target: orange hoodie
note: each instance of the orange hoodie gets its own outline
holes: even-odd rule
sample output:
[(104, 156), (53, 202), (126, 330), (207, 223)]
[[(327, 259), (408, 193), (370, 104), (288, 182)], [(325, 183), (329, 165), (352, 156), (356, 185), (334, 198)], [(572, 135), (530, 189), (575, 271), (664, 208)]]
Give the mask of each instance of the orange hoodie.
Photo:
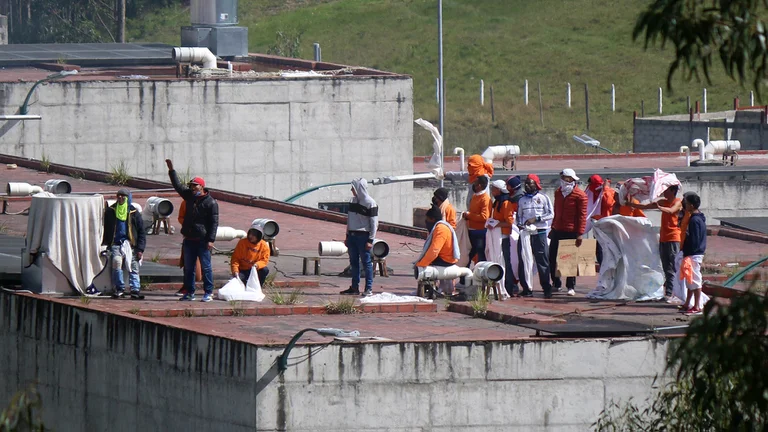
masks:
[(491, 217), (501, 222), (505, 222), (510, 224), (510, 227), (501, 227), (502, 235), (510, 235), (512, 230), (511, 225), (515, 224), (515, 216), (517, 212), (518, 207), (518, 203), (507, 200), (502, 203), (500, 211), (497, 211), (494, 203), (492, 206)]
[(480, 194), (473, 194), (470, 204), (470, 209), (466, 212), (468, 223), (468, 229), (473, 230), (480, 230), (485, 229), (485, 225), (490, 215), (491, 205), (491, 200), (489, 194), (485, 193)]
[(453, 241), (450, 229), (443, 224), (438, 223), (434, 228), (432, 234), (432, 240), (423, 258), (415, 264), (418, 267), (427, 267), (438, 257), (446, 262), (454, 264), (458, 261), (453, 256)]
[(451, 227), (455, 229), (457, 221), (456, 220), (456, 211), (450, 203), (446, 201), (444, 206), (441, 206), (441, 210), (443, 214), (443, 218)]
[[(634, 217), (647, 217), (642, 210), (625, 205), (626, 206), (620, 206), (619, 214), (623, 216)], [(640, 202), (632, 197), (631, 202), (637, 204)]]
[(473, 155), (469, 157), (467, 164), (467, 171), (469, 175), (469, 183), (472, 184), (479, 176), (486, 175), (490, 178), (492, 178), (494, 171), (492, 164), (486, 163), (481, 155)]
[(248, 270), (255, 266), (257, 270), (267, 266), (270, 258), (270, 251), (269, 246), (263, 239), (256, 244), (251, 243), (246, 237), (238, 242), (231, 258), (231, 269), (233, 273)]

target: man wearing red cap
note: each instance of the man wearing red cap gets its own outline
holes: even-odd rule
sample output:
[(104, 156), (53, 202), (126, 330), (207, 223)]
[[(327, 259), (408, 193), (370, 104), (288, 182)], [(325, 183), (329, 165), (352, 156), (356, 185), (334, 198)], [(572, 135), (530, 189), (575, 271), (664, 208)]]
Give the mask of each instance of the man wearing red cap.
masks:
[(213, 300), (213, 274), (211, 260), (211, 251), (215, 242), (218, 225), (218, 204), (210, 195), (205, 187), (205, 181), (200, 177), (193, 178), (188, 185), (182, 185), (170, 159), (165, 159), (169, 170), (169, 176), (175, 190), (185, 200), (187, 211), (182, 226), (184, 262), (184, 286), (188, 289), (180, 301), (193, 301), (195, 289), (195, 263), (199, 258), (202, 270), (205, 295), (201, 298), (204, 303)]
[[(540, 283), (544, 292), (544, 298), (552, 298), (550, 278), (550, 265), (548, 253), (546, 234), (549, 222), (553, 219), (553, 209), (550, 199), (544, 194), (540, 192), (542, 188), (538, 175), (529, 174), (524, 183), (524, 195), (519, 198), (516, 220), (521, 232), (521, 236), (530, 234), (530, 246), (536, 265)], [(520, 297), (533, 297), (531, 282), (532, 275), (528, 274), (524, 261), (520, 258), (518, 268), (518, 277), (523, 288)], [(522, 240), (518, 242), (518, 256), (523, 257), (522, 247), (523, 242)]]
[[(579, 178), (573, 169), (564, 169), (560, 175), (560, 186), (555, 192), (553, 225), (549, 235), (551, 241), (549, 250), (550, 268), (554, 288), (559, 291), (562, 285), (561, 278), (557, 276), (557, 258), (560, 240), (575, 239), (577, 248), (581, 246), (583, 235), (586, 229), (587, 215), (587, 195), (576, 184)], [(566, 280), (566, 286), (569, 296), (575, 296), (575, 277), (569, 276)]]
[[(586, 192), (587, 198), (587, 224), (586, 233), (591, 230), (593, 221), (596, 221), (611, 215), (615, 202), (615, 192), (608, 183), (604, 183), (603, 179), (599, 175), (595, 174), (589, 178)], [(598, 263), (602, 263), (602, 249), (598, 241), (596, 248), (596, 255)]]

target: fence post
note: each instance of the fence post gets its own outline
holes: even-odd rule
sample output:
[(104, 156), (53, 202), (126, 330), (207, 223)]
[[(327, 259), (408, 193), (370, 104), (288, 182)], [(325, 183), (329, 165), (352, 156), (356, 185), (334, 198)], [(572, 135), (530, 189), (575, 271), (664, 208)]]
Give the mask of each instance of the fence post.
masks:
[(492, 122), (496, 123), (495, 122), (495, 117), (494, 100), (494, 96), (493, 87), (491, 83), (490, 88), (490, 100), (491, 108)]
[(641, 117), (645, 118), (644, 109), (644, 100), (641, 100)]
[(586, 82), (584, 86), (585, 90), (585, 100), (586, 122), (586, 128), (588, 132), (590, 129), (590, 125), (589, 104), (589, 98), (588, 85)]
[(484, 104), (484, 82), (481, 78), (480, 83), (480, 103), (482, 107)]
[(687, 96), (687, 111), (690, 111), (691, 109), (691, 107), (690, 96)]
[(616, 96), (615, 85), (613, 84), (611, 84), (611, 108), (612, 112), (615, 112), (616, 110)]
[(528, 95), (528, 80), (526, 79), (524, 83), (524, 102), (527, 107), (529, 102)]
[(662, 89), (660, 86), (658, 89), (658, 113), (661, 114), (662, 114), (663, 110), (662, 111), (663, 103), (663, 96)]
[(319, 43), (315, 43), (313, 44), (314, 54), (314, 61), (317, 62), (321, 62), (321, 48)]
[(704, 113), (707, 113), (707, 89), (705, 88), (703, 89), (702, 108)]
[(537, 82), (538, 92), (539, 105), (540, 117), (540, 121), (542, 126), (544, 125), (543, 108), (541, 90), (540, 81), (538, 84)]
[(754, 91), (750, 91), (750, 106), (754, 106), (755, 105), (754, 100)]
[(569, 108), (570, 109), (572, 105), (571, 102), (571, 84), (569, 83), (567, 83), (566, 96), (567, 108)]
[(739, 99), (740, 98), (736, 97), (734, 99), (734, 110), (738, 110), (739, 108)]

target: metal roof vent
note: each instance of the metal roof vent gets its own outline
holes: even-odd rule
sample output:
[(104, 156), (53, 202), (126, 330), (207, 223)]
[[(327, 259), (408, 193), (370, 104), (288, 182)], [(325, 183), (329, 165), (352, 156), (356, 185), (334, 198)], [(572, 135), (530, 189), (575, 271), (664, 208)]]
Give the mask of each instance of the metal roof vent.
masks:
[(231, 58), (239, 56), (248, 56), (248, 28), (237, 26), (238, 22), (237, 12), (238, 0), (191, 0), (190, 8), (191, 12), (191, 26), (182, 27), (181, 34), (182, 47), (206, 47), (217, 56), (223, 58)]

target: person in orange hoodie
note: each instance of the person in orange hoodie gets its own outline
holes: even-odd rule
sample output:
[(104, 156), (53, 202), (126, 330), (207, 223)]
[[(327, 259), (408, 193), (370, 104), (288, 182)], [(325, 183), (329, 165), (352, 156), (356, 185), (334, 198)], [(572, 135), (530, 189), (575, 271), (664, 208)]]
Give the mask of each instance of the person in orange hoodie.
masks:
[(476, 180), (480, 177), (486, 177), (489, 183), (494, 173), (494, 169), (492, 163), (488, 162), (480, 155), (475, 154), (469, 157), (467, 163), (468, 181), (470, 186), (470, 190), (467, 199), (467, 207), (471, 206), (471, 201), (474, 191), (474, 185)]
[(446, 221), (454, 230), (456, 227), (456, 211), (448, 199), (449, 193), (448, 189), (440, 187), (433, 193), (432, 203), (438, 207), (442, 215), (442, 220)]
[(510, 249), (510, 236), (515, 219), (518, 207), (518, 203), (512, 201), (511, 196), (512, 192), (507, 189), (507, 183), (502, 180), (496, 180), (491, 183), (491, 193), (494, 198), (489, 221), (494, 220), (498, 222), (493, 229), (501, 229), (501, 246), (505, 264), (505, 289), (510, 296), (518, 296), (519, 288), (514, 277), (514, 273), (512, 267)]
[(486, 223), (490, 215), (491, 203), (490, 196), (487, 191), (489, 182), (487, 177), (479, 176), (473, 184), (473, 194), (471, 198), (469, 210), (463, 213), (463, 218), (467, 220), (467, 225), (471, 247), (469, 254), (470, 261), (477, 257), (478, 261), (486, 261), (485, 249)]
[[(575, 184), (579, 179), (573, 169), (564, 169), (560, 174), (560, 187), (554, 192), (554, 218), (549, 237), (551, 241), (549, 251), (550, 266), (551, 276), (554, 288), (559, 291), (562, 285), (561, 278), (557, 276), (557, 259), (560, 240), (575, 239), (577, 248), (581, 246), (582, 237), (586, 230), (587, 212), (587, 195)], [(567, 295), (575, 296), (575, 277), (569, 276), (566, 280)]]
[[(588, 186), (586, 190), (587, 200), (587, 232), (591, 231), (592, 222), (612, 215), (615, 202), (614, 196), (616, 192), (611, 188), (609, 183), (604, 181), (599, 175), (595, 174), (588, 179)], [(596, 247), (596, 256), (598, 263), (602, 263), (602, 249), (598, 241)]]
[[(430, 266), (447, 267), (457, 264), (460, 255), (458, 243), (458, 239), (452, 227), (447, 222), (443, 220), (442, 212), (438, 206), (434, 205), (426, 212), (426, 226), (429, 232), (429, 235), (426, 241), (422, 252), (415, 265), (417, 267), (425, 267)], [(451, 296), (454, 292), (454, 285), (452, 280), (440, 281), (440, 288), (444, 296)]]
[(256, 226), (252, 226), (249, 230), (246, 238), (240, 240), (237, 244), (232, 255), (230, 264), (233, 277), (239, 277), (245, 284), (254, 268), (256, 269), (260, 283), (263, 285), (269, 272), (268, 265), (270, 257), (270, 249), (268, 244), (263, 239), (263, 233)]
[[(646, 217), (645, 213), (643, 212), (639, 206), (640, 203), (637, 199), (629, 197), (629, 202), (623, 205), (621, 203), (619, 197), (619, 191), (614, 189), (614, 203), (613, 214), (618, 215), (630, 217)], [(619, 187), (623, 186), (623, 182), (619, 183)]]

